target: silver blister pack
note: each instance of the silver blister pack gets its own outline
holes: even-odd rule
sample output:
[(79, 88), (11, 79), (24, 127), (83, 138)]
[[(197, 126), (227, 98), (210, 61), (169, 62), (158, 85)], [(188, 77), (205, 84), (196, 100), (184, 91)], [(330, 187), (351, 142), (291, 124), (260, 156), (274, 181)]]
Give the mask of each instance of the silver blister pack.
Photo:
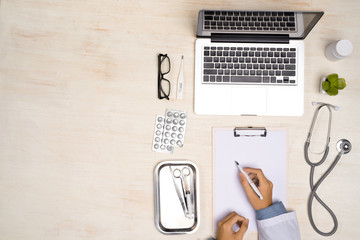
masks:
[(186, 112), (177, 110), (171, 110), (167, 109), (165, 115), (166, 116), (157, 116), (155, 126), (153, 144), (152, 149), (157, 152), (172, 153), (174, 147), (182, 147), (184, 143), (185, 133), (186, 128), (187, 116)]
[(166, 110), (165, 119), (164, 133), (163, 142), (165, 144), (169, 144), (172, 146), (182, 147), (184, 143), (184, 139), (186, 126), (186, 113), (182, 111), (172, 110)]
[(163, 116), (157, 116), (156, 119), (155, 127), (154, 132), (153, 144), (152, 149), (157, 152), (169, 153), (173, 153), (173, 148), (171, 145), (167, 145), (163, 144), (163, 139), (165, 123), (165, 117)]

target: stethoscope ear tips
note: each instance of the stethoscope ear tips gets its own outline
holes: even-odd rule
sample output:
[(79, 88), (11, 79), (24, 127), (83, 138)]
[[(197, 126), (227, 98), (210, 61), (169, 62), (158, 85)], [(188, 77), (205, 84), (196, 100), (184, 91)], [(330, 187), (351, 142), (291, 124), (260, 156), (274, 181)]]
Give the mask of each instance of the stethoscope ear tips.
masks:
[(343, 154), (346, 154), (350, 152), (352, 147), (351, 142), (346, 139), (342, 139), (337, 142), (337, 149), (340, 153), (342, 150)]
[(331, 107), (336, 111), (340, 110), (339, 109), (339, 107), (331, 104), (320, 102), (312, 102), (312, 105), (315, 106), (321, 105)]

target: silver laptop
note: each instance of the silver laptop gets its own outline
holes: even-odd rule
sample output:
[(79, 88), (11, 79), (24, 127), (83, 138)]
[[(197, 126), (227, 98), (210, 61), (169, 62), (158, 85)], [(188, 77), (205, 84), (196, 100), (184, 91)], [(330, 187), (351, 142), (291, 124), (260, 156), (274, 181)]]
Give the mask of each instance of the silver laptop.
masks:
[(200, 10), (198, 22), (195, 61), (195, 97), (194, 110), (196, 114), (215, 115), (248, 115), (271, 116), (299, 116), (303, 115), (304, 83), (304, 47), (303, 40), (323, 15), (323, 12), (308, 11), (304, 12), (292, 11), (246, 11)]

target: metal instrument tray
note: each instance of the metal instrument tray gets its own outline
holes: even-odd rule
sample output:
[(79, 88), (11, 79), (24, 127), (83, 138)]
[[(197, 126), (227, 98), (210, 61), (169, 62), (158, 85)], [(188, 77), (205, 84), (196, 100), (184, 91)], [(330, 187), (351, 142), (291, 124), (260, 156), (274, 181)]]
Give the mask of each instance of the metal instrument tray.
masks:
[[(154, 173), (155, 195), (155, 220), (156, 226), (161, 233), (166, 234), (186, 234), (193, 233), (198, 229), (200, 222), (200, 216), (199, 205), (200, 201), (199, 196), (199, 174), (197, 166), (193, 163), (185, 160), (179, 161), (170, 160), (172, 161), (163, 161), (156, 166)], [(183, 169), (187, 167), (190, 171), (190, 177), (191, 201), (194, 213), (193, 218), (186, 217), (176, 189), (172, 173), (174, 169)]]

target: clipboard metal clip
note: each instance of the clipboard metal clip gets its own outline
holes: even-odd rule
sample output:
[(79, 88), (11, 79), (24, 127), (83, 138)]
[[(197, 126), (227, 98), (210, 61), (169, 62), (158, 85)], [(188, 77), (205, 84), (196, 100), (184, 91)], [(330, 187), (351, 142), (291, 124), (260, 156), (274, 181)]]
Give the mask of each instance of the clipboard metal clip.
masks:
[(267, 135), (267, 131), (265, 127), (235, 127), (234, 130), (234, 137), (258, 137), (256, 136), (262, 137), (266, 137)]

